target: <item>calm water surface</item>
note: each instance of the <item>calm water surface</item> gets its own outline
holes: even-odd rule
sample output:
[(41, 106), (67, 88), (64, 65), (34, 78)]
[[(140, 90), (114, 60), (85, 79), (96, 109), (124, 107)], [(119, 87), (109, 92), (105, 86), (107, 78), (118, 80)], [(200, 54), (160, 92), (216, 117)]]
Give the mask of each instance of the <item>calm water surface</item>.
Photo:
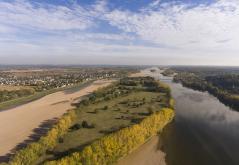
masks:
[(166, 158), (168, 165), (239, 165), (239, 112), (234, 111), (218, 101), (218, 99), (206, 92), (200, 92), (182, 86), (181, 84), (173, 83), (169, 77), (165, 77), (160, 74), (160, 70), (154, 73), (150, 73), (149, 70), (144, 71), (158, 79), (160, 79), (170, 85), (172, 92), (172, 94), (176, 102), (176, 106), (175, 108), (176, 114), (175, 121), (171, 124), (168, 127), (162, 136), (163, 142), (164, 143), (163, 150), (168, 154)]

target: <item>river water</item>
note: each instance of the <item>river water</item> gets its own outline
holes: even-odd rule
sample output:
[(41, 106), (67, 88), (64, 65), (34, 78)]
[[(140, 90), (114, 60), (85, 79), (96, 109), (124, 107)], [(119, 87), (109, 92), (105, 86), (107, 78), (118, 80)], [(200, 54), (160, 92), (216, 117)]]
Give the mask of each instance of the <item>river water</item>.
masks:
[(170, 85), (172, 91), (172, 95), (176, 102), (175, 110), (176, 114), (174, 122), (167, 127), (161, 137), (163, 145), (162, 148), (166, 154), (166, 160), (168, 165), (239, 165), (239, 112), (234, 111), (220, 102), (218, 99), (206, 92), (200, 92), (184, 87), (180, 84), (172, 82), (172, 78), (163, 76), (160, 73), (160, 69), (153, 73), (146, 69), (144, 72)]

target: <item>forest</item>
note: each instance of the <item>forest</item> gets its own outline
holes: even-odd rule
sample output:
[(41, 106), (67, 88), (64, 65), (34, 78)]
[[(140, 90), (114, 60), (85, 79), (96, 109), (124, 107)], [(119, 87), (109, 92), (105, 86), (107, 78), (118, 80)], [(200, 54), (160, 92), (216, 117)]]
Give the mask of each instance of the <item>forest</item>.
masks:
[(175, 67), (174, 70), (177, 74), (177, 75), (173, 77), (175, 82), (180, 82), (185, 86), (194, 89), (202, 91), (206, 91), (218, 98), (221, 102), (230, 107), (238, 111), (239, 111), (239, 70), (235, 68), (218, 68), (212, 67), (214, 68), (205, 67), (179, 68)]

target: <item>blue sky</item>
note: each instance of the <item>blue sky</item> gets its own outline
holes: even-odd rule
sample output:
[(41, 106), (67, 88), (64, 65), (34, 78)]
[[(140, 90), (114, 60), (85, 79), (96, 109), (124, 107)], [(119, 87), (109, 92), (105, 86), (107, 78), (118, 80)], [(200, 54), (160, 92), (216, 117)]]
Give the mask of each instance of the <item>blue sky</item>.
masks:
[(9, 0), (0, 0), (0, 52), (1, 64), (128, 64), (181, 65), (239, 65), (239, 0), (120, 0)]

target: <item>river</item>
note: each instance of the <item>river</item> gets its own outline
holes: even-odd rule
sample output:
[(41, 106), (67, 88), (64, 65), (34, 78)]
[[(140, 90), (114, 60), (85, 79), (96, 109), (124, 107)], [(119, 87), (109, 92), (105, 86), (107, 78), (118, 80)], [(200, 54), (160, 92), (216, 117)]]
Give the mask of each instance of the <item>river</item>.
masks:
[(160, 138), (163, 144), (162, 148), (166, 155), (166, 161), (168, 165), (239, 165), (239, 112), (234, 111), (220, 102), (218, 99), (206, 92), (200, 92), (184, 87), (180, 84), (172, 82), (172, 78), (160, 75), (160, 69), (153, 73), (148, 70), (144, 70), (145, 73), (167, 83), (171, 87), (172, 95), (176, 102), (175, 110), (176, 114), (174, 122), (167, 127)]

